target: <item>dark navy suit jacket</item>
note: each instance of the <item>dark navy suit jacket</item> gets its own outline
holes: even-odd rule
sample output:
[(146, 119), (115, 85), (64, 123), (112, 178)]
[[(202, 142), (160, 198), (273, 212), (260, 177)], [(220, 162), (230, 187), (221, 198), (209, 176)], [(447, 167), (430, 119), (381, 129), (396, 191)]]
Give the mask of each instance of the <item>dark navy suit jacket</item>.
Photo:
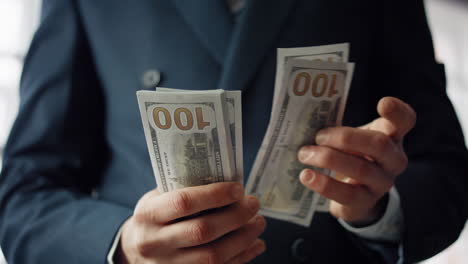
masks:
[[(418, 124), (407, 137), (405, 146), (410, 159), (409, 167), (397, 180), (405, 223), (402, 246), (405, 261), (412, 262), (437, 253), (456, 239), (467, 217), (467, 155), (458, 121), (446, 94), (443, 67), (435, 62), (430, 35), (421, 1), (269, 0), (250, 0), (235, 23), (223, 0), (137, 0), (45, 0), (41, 24), (35, 36), (25, 63), (22, 81), (20, 110), (5, 151), (4, 166), (0, 180), (0, 230), (1, 246), (10, 263), (103, 263), (116, 233), (123, 221), (132, 214), (133, 208), (141, 196), (156, 186), (146, 145), (135, 94), (136, 90), (149, 89), (142, 84), (142, 75), (152, 68), (162, 73), (161, 86), (184, 89), (222, 89), (243, 91), (245, 175), (249, 172), (268, 123), (274, 84), (276, 48), (311, 46), (347, 42), (351, 44), (351, 60), (357, 65), (344, 120), (344, 125), (361, 125), (375, 118), (378, 99), (384, 96), (397, 96), (412, 105), (418, 113)], [(380, 255), (365, 246), (366, 242), (347, 232), (329, 214), (318, 214), (309, 229), (268, 218), (269, 226), (264, 234), (269, 250), (254, 263), (380, 263)]]

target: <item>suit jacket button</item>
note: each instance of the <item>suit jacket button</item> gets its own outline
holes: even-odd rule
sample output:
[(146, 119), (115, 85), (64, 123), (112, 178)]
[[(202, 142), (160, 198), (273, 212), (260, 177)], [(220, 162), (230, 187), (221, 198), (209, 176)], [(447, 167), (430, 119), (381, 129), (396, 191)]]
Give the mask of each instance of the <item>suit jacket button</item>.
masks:
[(144, 87), (149, 89), (150, 88), (154, 89), (160, 82), (161, 78), (161, 74), (158, 70), (152, 69), (145, 71), (142, 77), (142, 83)]
[(307, 261), (308, 259), (308, 257), (306, 253), (307, 251), (305, 247), (305, 240), (302, 238), (298, 238), (292, 243), (291, 248), (291, 253), (295, 261), (299, 263), (303, 263)]

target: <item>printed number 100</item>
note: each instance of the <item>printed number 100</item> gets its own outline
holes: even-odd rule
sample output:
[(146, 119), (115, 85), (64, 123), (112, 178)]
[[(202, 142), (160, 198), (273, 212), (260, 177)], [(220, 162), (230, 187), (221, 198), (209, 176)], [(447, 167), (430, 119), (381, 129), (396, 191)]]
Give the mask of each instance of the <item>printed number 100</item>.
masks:
[[(192, 129), (194, 125), (194, 116), (195, 116), (198, 129), (201, 130), (206, 127), (210, 125), (210, 122), (204, 120), (202, 108), (196, 106), (194, 115), (188, 108), (182, 107), (175, 109), (173, 113), (172, 113), (167, 109), (163, 107), (156, 107), (153, 111), (153, 119), (156, 126), (160, 129), (166, 130), (171, 128), (174, 123), (178, 129), (186, 131)], [(184, 116), (186, 118), (181, 118)]]
[(330, 98), (339, 93), (336, 89), (336, 81), (337, 77), (336, 74), (331, 75), (331, 81), (328, 75), (323, 73), (317, 74), (313, 79), (310, 73), (304, 72), (300, 72), (302, 73), (297, 74), (294, 80), (293, 87), (293, 91), (294, 95), (299, 96), (303, 96), (307, 94), (310, 89), (312, 97), (319, 97), (326, 96)]

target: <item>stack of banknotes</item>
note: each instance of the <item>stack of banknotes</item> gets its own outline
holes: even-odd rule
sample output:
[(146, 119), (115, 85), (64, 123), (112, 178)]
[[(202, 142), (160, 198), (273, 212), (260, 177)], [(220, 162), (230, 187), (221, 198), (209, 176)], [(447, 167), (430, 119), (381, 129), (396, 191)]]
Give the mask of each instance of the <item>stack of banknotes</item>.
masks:
[[(260, 213), (266, 216), (306, 226), (310, 225), (314, 212), (328, 210), (328, 200), (304, 187), (299, 180), (299, 172), (308, 166), (301, 164), (297, 158), (297, 153), (301, 146), (315, 144), (315, 134), (322, 128), (341, 124), (347, 97), (353, 74), (354, 64), (348, 62), (349, 44), (344, 44), (299, 48), (278, 49), (276, 77), (272, 111), (268, 127), (247, 182), (246, 192), (259, 198), (261, 205)], [(138, 91), (137, 95), (147, 143), (159, 190), (165, 192), (185, 187), (224, 181), (243, 181), (242, 136), (242, 112), (240, 91), (209, 90), (197, 91), (157, 88), (156, 91)], [(333, 177), (333, 172), (319, 168), (312, 168)]]
[(204, 91), (181, 90), (157, 87), (155, 91), (138, 91), (137, 96), (148, 148), (159, 191), (166, 192), (186, 187), (226, 181), (243, 181), (242, 138), (242, 122), (241, 91), (210, 90)]

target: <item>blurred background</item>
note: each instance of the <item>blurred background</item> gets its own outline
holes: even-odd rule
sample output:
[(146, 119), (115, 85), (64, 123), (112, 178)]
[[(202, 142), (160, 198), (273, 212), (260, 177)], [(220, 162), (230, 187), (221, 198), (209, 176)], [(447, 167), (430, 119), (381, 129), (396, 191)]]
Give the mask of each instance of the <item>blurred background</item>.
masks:
[[(0, 158), (10, 128), (16, 114), (18, 105), (18, 85), (22, 68), (23, 60), (33, 34), (39, 22), (41, 0), (0, 0)], [(448, 79), (448, 93), (456, 109), (466, 135), (468, 135), (468, 104), (464, 103), (468, 98), (468, 0), (425, 0), (430, 24), (433, 34), (437, 59), (446, 65), (446, 71)], [(457, 242), (442, 253), (423, 263), (425, 264), (463, 264), (468, 263), (468, 227), (465, 230)], [(0, 250), (0, 264), (6, 264)]]

